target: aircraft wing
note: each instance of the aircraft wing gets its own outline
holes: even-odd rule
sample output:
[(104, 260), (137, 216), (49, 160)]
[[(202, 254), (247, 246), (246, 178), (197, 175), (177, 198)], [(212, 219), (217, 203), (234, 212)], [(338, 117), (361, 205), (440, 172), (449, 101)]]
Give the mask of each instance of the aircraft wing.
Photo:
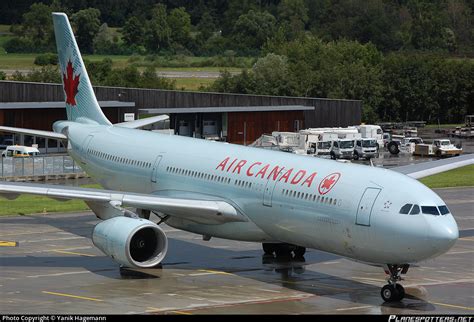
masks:
[(47, 138), (63, 140), (67, 140), (67, 137), (63, 134), (50, 131), (46, 131), (29, 129), (18, 128), (14, 127), (0, 126), (0, 132), (16, 133), (20, 134), (24, 134), (34, 136), (38, 136)]
[(426, 162), (410, 165), (402, 166), (389, 169), (395, 171), (396, 171), (404, 174), (413, 178), (418, 179), (457, 168), (462, 167), (468, 165), (474, 164), (474, 154), (466, 154), (461, 156), (437, 160), (436, 161)]
[(53, 185), (9, 182), (0, 182), (0, 194), (9, 199), (13, 199), (17, 197), (21, 194), (29, 194), (46, 196), (55, 199), (80, 199), (85, 201), (89, 204), (100, 205), (104, 208), (109, 208), (122, 209), (126, 206), (161, 212), (173, 216), (204, 224), (222, 224), (228, 222), (240, 222), (247, 221), (246, 217), (238, 212), (233, 206), (228, 203), (223, 201), (203, 200), (163, 197), (149, 194), (140, 194), (117, 191)]
[(137, 128), (141, 128), (148, 125), (160, 122), (166, 120), (170, 117), (167, 115), (158, 115), (160, 116), (156, 116), (137, 120), (125, 122), (114, 124), (114, 126), (137, 129)]

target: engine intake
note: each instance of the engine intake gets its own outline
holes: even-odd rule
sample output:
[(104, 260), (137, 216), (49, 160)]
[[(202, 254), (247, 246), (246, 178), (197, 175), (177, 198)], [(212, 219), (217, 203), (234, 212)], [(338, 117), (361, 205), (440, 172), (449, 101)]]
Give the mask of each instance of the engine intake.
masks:
[(167, 252), (168, 243), (166, 235), (160, 227), (149, 220), (125, 217), (113, 217), (96, 225), (92, 234), (92, 238), (94, 245), (107, 255), (111, 257), (117, 262), (127, 267), (148, 268), (158, 265), (164, 258)]

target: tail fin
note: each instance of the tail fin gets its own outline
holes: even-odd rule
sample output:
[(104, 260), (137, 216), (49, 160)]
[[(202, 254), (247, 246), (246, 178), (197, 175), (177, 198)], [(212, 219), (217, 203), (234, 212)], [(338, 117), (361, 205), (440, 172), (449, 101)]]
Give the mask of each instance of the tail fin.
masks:
[(97, 101), (89, 78), (70, 24), (66, 14), (62, 13), (52, 13), (59, 61), (61, 70), (63, 87), (65, 95), (67, 115), (69, 121), (80, 121), (87, 118), (86, 122), (90, 120), (103, 125), (109, 125), (111, 124), (102, 111)]

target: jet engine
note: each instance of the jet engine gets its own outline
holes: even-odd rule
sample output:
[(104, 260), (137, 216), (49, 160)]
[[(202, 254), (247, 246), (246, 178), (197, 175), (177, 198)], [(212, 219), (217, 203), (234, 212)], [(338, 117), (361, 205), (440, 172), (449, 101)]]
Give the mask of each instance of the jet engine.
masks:
[(119, 263), (127, 267), (144, 268), (150, 268), (159, 264), (164, 258), (167, 252), (168, 243), (166, 235), (160, 227), (154, 223), (145, 219), (120, 216), (108, 219), (96, 225), (92, 234), (92, 239), (95, 246)]

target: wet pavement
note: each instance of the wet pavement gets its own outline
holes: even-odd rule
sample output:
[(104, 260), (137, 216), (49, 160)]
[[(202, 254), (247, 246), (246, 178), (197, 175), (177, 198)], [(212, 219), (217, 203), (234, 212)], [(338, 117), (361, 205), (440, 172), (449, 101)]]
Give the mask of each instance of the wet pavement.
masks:
[(298, 313), (317, 314), (473, 314), (474, 308), (474, 188), (436, 190), (454, 213), (460, 229), (460, 239), (448, 253), (410, 269), (403, 282), (408, 295), (401, 303), (384, 304), (380, 296), (380, 289), (385, 283), (386, 277), (382, 269), (355, 262), (338, 256), (310, 249), (303, 259), (279, 259), (263, 257), (260, 244), (213, 239), (204, 242), (201, 236), (163, 226), (169, 238), (169, 250), (162, 269), (147, 270), (143, 273), (134, 271), (120, 273), (119, 266), (93, 246), (90, 236), (93, 226), (99, 221), (90, 213), (21, 216), (0, 218), (0, 240), (20, 242), (18, 247), (0, 247), (0, 312), (5, 313), (87, 313), (91, 314), (112, 313), (189, 314), (243, 314), (247, 313), (284, 314)]

